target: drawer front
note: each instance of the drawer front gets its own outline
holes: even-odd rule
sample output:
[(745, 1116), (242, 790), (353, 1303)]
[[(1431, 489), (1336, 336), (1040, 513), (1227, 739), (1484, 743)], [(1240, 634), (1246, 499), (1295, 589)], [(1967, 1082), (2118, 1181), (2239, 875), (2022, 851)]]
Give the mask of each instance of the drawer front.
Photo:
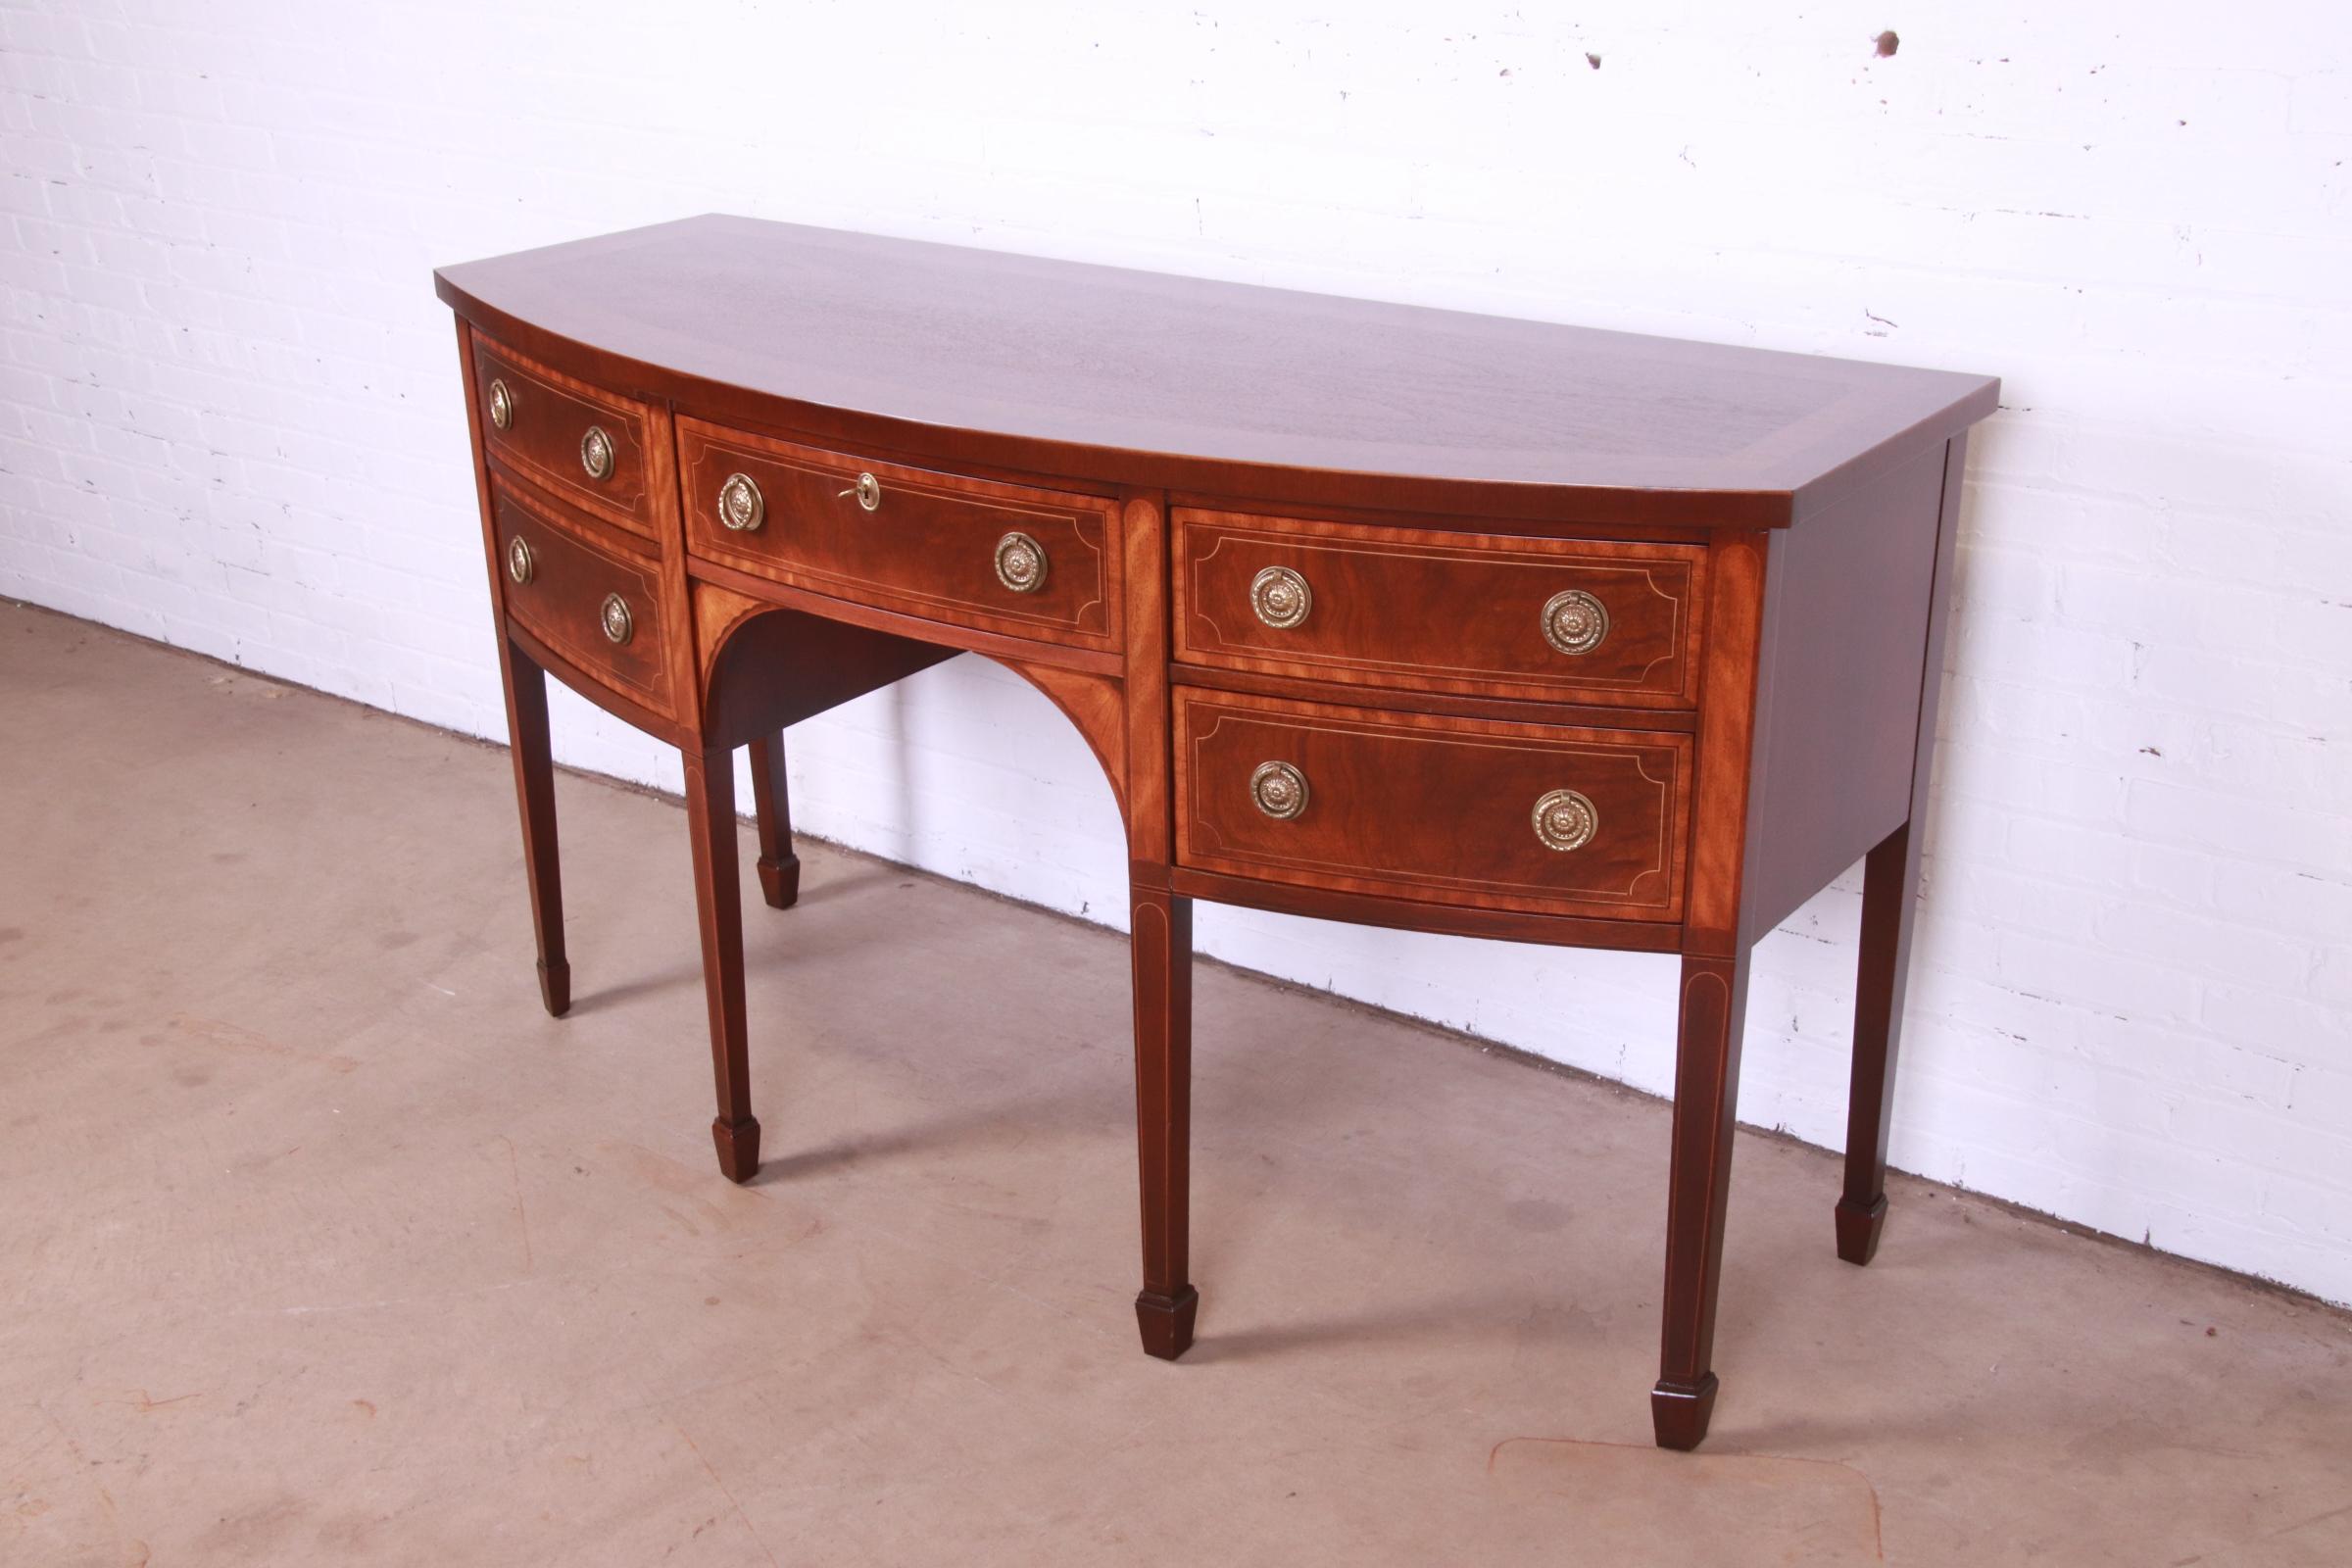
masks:
[(657, 565), (591, 542), (578, 529), (502, 484), (493, 487), (505, 608), (513, 620), (571, 662), (583, 674), (666, 716), (673, 715), (673, 690), (667, 652), (671, 632), (663, 623)]
[(1108, 500), (979, 480), (886, 464), (681, 419), (679, 437), (688, 545), (697, 556), (799, 586), (905, 612), (1014, 635), (1100, 648), (1111, 648), (1120, 614), (1116, 512)]
[(1681, 918), (1691, 768), (1690, 738), (1671, 733), (1511, 724), (1234, 696), (1179, 687), (1175, 693), (1177, 860), (1199, 869), (1344, 891), (1542, 912), (1667, 921)]
[(651, 415), (644, 405), (607, 392), (477, 337), (474, 364), (485, 452), (492, 462), (543, 485), (604, 518), (652, 540), (660, 495)]
[(1516, 695), (1575, 703), (1685, 708), (1695, 703), (1704, 548), (1624, 542), (1510, 539), (1178, 509), (1174, 593), (1177, 660), (1273, 673), (1442, 692)]

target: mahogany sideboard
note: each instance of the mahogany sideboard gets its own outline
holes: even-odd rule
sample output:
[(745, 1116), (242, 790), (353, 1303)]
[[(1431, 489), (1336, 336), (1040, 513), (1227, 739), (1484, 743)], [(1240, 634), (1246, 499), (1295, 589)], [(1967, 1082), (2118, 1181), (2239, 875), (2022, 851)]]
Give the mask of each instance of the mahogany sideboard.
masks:
[(1110, 781), (1129, 839), (1145, 1349), (1174, 1359), (1192, 1343), (1198, 1297), (1187, 1267), (1192, 900), (1512, 941), (1680, 955), (1680, 1004), (1655, 1438), (1683, 1449), (1704, 1437), (1718, 1386), (1711, 1359), (1750, 944), (1857, 859), (1866, 858), (1847, 1156), (1834, 1224), (1838, 1256), (1867, 1263), (1882, 1230), (1886, 1134), (1967, 430), (1995, 407), (1994, 379), (1351, 300), (711, 215), (439, 270), (436, 291), (456, 312), (546, 1007), (568, 1007), (544, 675), (681, 750), (717, 1097), (717, 1163), (736, 1182), (758, 1169), (760, 1130), (750, 1098), (732, 749), (751, 748), (761, 892), (779, 909), (797, 897), (780, 732), (792, 723), (967, 650), (1031, 680), (1082, 732)]

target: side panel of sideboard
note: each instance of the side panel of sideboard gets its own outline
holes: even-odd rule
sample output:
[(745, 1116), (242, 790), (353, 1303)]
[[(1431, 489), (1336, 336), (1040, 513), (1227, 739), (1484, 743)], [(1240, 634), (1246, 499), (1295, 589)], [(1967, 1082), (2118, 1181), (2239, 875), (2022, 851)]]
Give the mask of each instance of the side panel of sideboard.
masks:
[(1939, 516), (1944, 499), (1947, 443), (1937, 442), (1898, 464), (1831, 508), (1770, 537), (1770, 606), (1764, 629), (1762, 690), (1784, 694), (1762, 710), (1748, 829), (1757, 854), (1742, 899), (1741, 940), (1749, 943), (1772, 929), (1908, 819), (1933, 594), (1949, 590), (1936, 581)]

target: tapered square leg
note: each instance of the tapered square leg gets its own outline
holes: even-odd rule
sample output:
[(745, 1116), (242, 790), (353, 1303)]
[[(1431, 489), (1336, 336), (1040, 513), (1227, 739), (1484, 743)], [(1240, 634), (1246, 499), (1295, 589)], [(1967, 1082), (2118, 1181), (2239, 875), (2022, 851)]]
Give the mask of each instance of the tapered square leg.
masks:
[(1139, 1294), (1135, 1305), (1143, 1345), (1147, 1353), (1158, 1358), (1172, 1360), (1181, 1356), (1193, 1344), (1199, 1298), (1197, 1290), (1188, 1285), (1172, 1298), (1148, 1290)]
[(1880, 1243), (1887, 1209), (1885, 1181), (1894, 1082), (1924, 846), (1953, 572), (1968, 437), (1964, 432), (1947, 446), (1934, 580), (1931, 587), (1914, 747), (1910, 802), (1906, 822), (1871, 850), (1866, 858), (1843, 1190), (1834, 1212), (1838, 1253), (1858, 1266), (1872, 1261)]
[(731, 1124), (723, 1116), (712, 1119), (711, 1131), (720, 1170), (729, 1180), (739, 1184), (748, 1182), (760, 1169), (760, 1125), (756, 1118), (746, 1117), (741, 1123)]
[(801, 866), (792, 845), (783, 733), (750, 742), (749, 750), (760, 848), (757, 871), (765, 904), (777, 909), (789, 908), (797, 902)]
[(1694, 1448), (1706, 1434), (1718, 1386), (1711, 1362), (1735, 1125), (1737, 1085), (1743, 1022), (1747, 961), (1744, 951), (1736, 959), (1686, 956), (1683, 961), (1669, 1198), (1660, 1379), (1652, 1393), (1653, 1428), (1660, 1446), (1683, 1449)]
[(1840, 1197), (1834, 1212), (1838, 1254), (1841, 1259), (1857, 1265), (1867, 1265), (1873, 1258), (1878, 1249), (1887, 1209), (1887, 1201), (1883, 1192), (1868, 1204), (1856, 1204), (1852, 1200)]
[(532, 916), (538, 953), (537, 971), (544, 1004), (550, 1015), (564, 1016), (570, 1004), (570, 978), (565, 953), (551, 744), (544, 671), (524, 653), (502, 640), (502, 668)]
[(1838, 1254), (1857, 1266), (1870, 1262), (1878, 1248), (1886, 1211), (1885, 1177), (1892, 1096), (1920, 859), (1918, 836), (1907, 823), (1874, 848), (1866, 858), (1843, 1189), (1835, 1213)]
[(737, 1183), (749, 1181), (758, 1170), (760, 1126), (750, 1106), (740, 880), (731, 750), (723, 747), (682, 752), (717, 1108), (711, 1129), (722, 1173)]
[(1680, 1451), (1695, 1450), (1707, 1433), (1719, 1383), (1711, 1371), (1693, 1384), (1677, 1384), (1661, 1381), (1650, 1394), (1655, 1446)]
[(1134, 889), (1131, 927), (1144, 1285), (1135, 1304), (1145, 1351), (1165, 1360), (1180, 1357), (1192, 1343), (1199, 1296), (1188, 1280), (1189, 1211), (1189, 1115), (1191, 1046), (1191, 901), (1159, 889)]
[(544, 957), (538, 960), (536, 967), (545, 1009), (553, 1016), (562, 1017), (567, 1012), (570, 1003), (570, 977), (567, 963), (559, 958), (553, 965)]

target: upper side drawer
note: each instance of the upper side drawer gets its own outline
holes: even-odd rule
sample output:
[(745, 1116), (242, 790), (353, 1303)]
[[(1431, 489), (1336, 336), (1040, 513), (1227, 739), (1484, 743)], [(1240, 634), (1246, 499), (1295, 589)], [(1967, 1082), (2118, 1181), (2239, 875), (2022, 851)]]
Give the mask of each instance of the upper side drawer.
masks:
[(658, 537), (655, 520), (661, 493), (656, 477), (661, 465), (651, 413), (645, 405), (601, 389), (477, 337), (473, 364), (486, 451), (492, 461), (549, 486), (595, 514), (651, 539)]
[(1681, 708), (1695, 703), (1705, 551), (1697, 546), (1512, 537), (1368, 526), (1179, 508), (1175, 511), (1174, 641), (1178, 661), (1280, 674), (1444, 692), (1520, 695), (1544, 700)]
[(1104, 499), (994, 482), (877, 462), (681, 418), (678, 423), (687, 546), (694, 555), (798, 586), (921, 616), (1013, 635), (1104, 649), (1114, 646), (1121, 610), (1115, 505)]

